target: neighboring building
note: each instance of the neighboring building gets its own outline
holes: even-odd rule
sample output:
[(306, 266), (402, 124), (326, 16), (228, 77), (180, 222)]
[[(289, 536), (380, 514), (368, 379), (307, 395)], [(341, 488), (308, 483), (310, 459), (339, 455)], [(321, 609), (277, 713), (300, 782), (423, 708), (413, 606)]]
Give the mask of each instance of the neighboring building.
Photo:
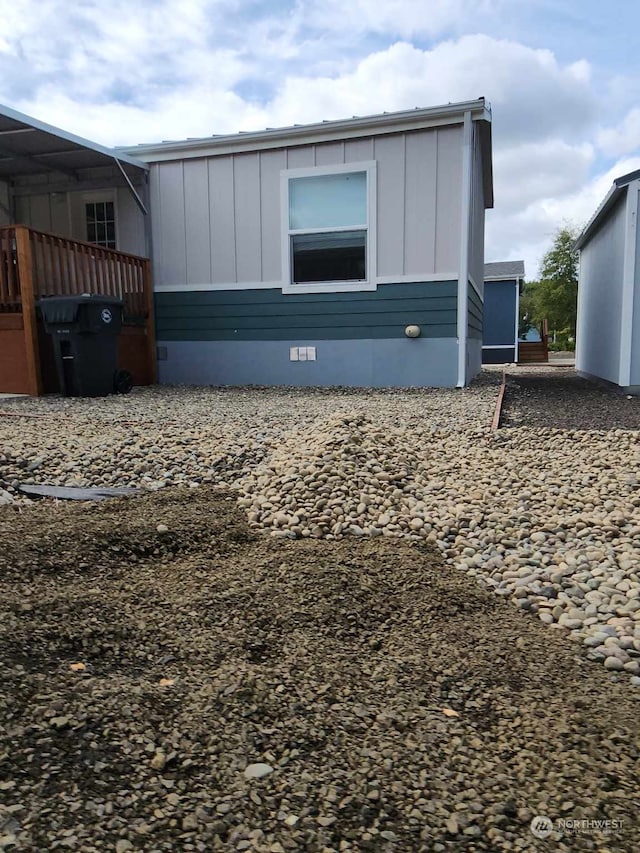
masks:
[[(491, 114), (483, 99), (463, 103), (280, 129), (110, 150), (0, 107), (0, 125), (12, 154), (0, 167), (0, 217), (5, 216), (0, 251), (22, 276), (31, 264), (24, 252), (20, 269), (12, 261), (16, 236), (29, 241), (36, 275), (33, 293), (118, 292), (139, 312), (142, 296), (137, 255), (152, 257), (160, 381), (169, 383), (383, 386), (465, 386), (481, 369), (485, 208), (493, 207)], [(11, 334), (30, 376), (29, 389), (43, 386), (37, 375), (36, 319), (21, 313), (19, 290), (13, 272), (5, 281), (0, 274), (0, 311), (13, 312), (0, 328)], [(154, 324), (148, 322), (146, 339), (151, 343)], [(103, 247), (92, 253), (87, 241)]]
[(640, 243), (637, 226), (640, 186), (640, 170), (616, 179), (610, 191), (576, 242), (576, 248), (580, 250), (576, 346), (576, 370), (583, 375), (604, 380), (619, 386), (628, 393), (640, 394)]
[(484, 268), (484, 313), (482, 361), (486, 364), (514, 363), (518, 361), (518, 338), (519, 300), (522, 283), (524, 279), (524, 260), (487, 263)]

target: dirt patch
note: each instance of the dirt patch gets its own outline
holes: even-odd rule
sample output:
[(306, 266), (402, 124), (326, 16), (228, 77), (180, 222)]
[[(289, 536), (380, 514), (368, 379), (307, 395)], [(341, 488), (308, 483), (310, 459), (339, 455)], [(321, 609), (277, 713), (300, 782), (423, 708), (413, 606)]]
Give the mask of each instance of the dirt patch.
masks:
[[(638, 830), (638, 697), (627, 684), (617, 683), (558, 632), (544, 628), (445, 564), (434, 550), (389, 538), (296, 541), (251, 535), (234, 502), (213, 489), (170, 491), (97, 505), (41, 506), (22, 513), (9, 509), (0, 514), (0, 657), (3, 667), (0, 725), (0, 845), (18, 850), (160, 850), (357, 851), (636, 850)], [(553, 818), (623, 821), (613, 835), (557, 833), (540, 842), (530, 833), (530, 820), (538, 813)], [(246, 779), (246, 767), (264, 764), (271, 768), (262, 778)]]
[(501, 424), (506, 427), (516, 427), (521, 426), (576, 430), (604, 430), (619, 429), (640, 430), (640, 397), (629, 397), (602, 384), (579, 377), (571, 370), (556, 368), (553, 372), (549, 370), (526, 373), (515, 373), (507, 371), (507, 385), (502, 412)]

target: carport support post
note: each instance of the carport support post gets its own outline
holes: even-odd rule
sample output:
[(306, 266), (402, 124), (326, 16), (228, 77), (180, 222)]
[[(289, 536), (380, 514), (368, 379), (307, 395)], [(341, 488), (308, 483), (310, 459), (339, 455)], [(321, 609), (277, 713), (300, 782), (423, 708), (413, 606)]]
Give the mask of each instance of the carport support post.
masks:
[(29, 228), (18, 225), (15, 228), (18, 276), (20, 288), (28, 382), (28, 393), (34, 396), (42, 395), (42, 384), (39, 357), (38, 334), (33, 281), (33, 269)]

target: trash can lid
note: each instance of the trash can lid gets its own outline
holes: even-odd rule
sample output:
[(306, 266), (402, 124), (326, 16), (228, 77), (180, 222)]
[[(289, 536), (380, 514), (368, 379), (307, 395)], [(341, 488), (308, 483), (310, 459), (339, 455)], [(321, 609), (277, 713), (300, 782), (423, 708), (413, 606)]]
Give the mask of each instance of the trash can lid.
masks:
[(82, 294), (78, 295), (45, 297), (38, 300), (38, 306), (41, 310), (46, 323), (61, 324), (72, 323), (76, 321), (79, 307), (90, 302), (96, 305), (123, 307), (123, 301), (116, 297), (97, 294)]

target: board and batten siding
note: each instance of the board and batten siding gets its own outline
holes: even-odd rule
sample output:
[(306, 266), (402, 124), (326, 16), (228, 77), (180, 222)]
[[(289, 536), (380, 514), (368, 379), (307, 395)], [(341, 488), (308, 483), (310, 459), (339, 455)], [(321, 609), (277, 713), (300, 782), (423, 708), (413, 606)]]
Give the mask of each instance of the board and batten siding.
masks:
[(157, 337), (158, 341), (285, 341), (297, 339), (301, 341), (383, 339), (403, 339), (406, 325), (419, 324), (424, 338), (455, 338), (457, 318), (457, 281), (444, 282), (406, 283), (379, 286), (375, 292), (354, 291), (331, 294), (283, 294), (279, 288), (159, 292), (155, 294)]
[(280, 172), (285, 169), (377, 161), (377, 277), (456, 275), (459, 267), (462, 157), (462, 128), (458, 125), (444, 127), (286, 148), (153, 163), (150, 171), (155, 283), (160, 289), (215, 285), (280, 284), (282, 278), (280, 220)]
[(85, 241), (87, 237), (84, 205), (89, 198), (109, 196), (115, 200), (117, 250), (142, 256), (146, 256), (144, 225), (143, 216), (128, 188), (118, 187), (106, 189), (90, 189), (67, 192), (37, 192), (27, 195), (18, 195), (15, 199), (16, 222), (40, 231), (51, 233), (64, 238)]
[(619, 379), (626, 224), (626, 193), (611, 210), (602, 225), (580, 252), (580, 285), (578, 291), (578, 311), (576, 345), (576, 369), (580, 372), (599, 377), (617, 384)]

